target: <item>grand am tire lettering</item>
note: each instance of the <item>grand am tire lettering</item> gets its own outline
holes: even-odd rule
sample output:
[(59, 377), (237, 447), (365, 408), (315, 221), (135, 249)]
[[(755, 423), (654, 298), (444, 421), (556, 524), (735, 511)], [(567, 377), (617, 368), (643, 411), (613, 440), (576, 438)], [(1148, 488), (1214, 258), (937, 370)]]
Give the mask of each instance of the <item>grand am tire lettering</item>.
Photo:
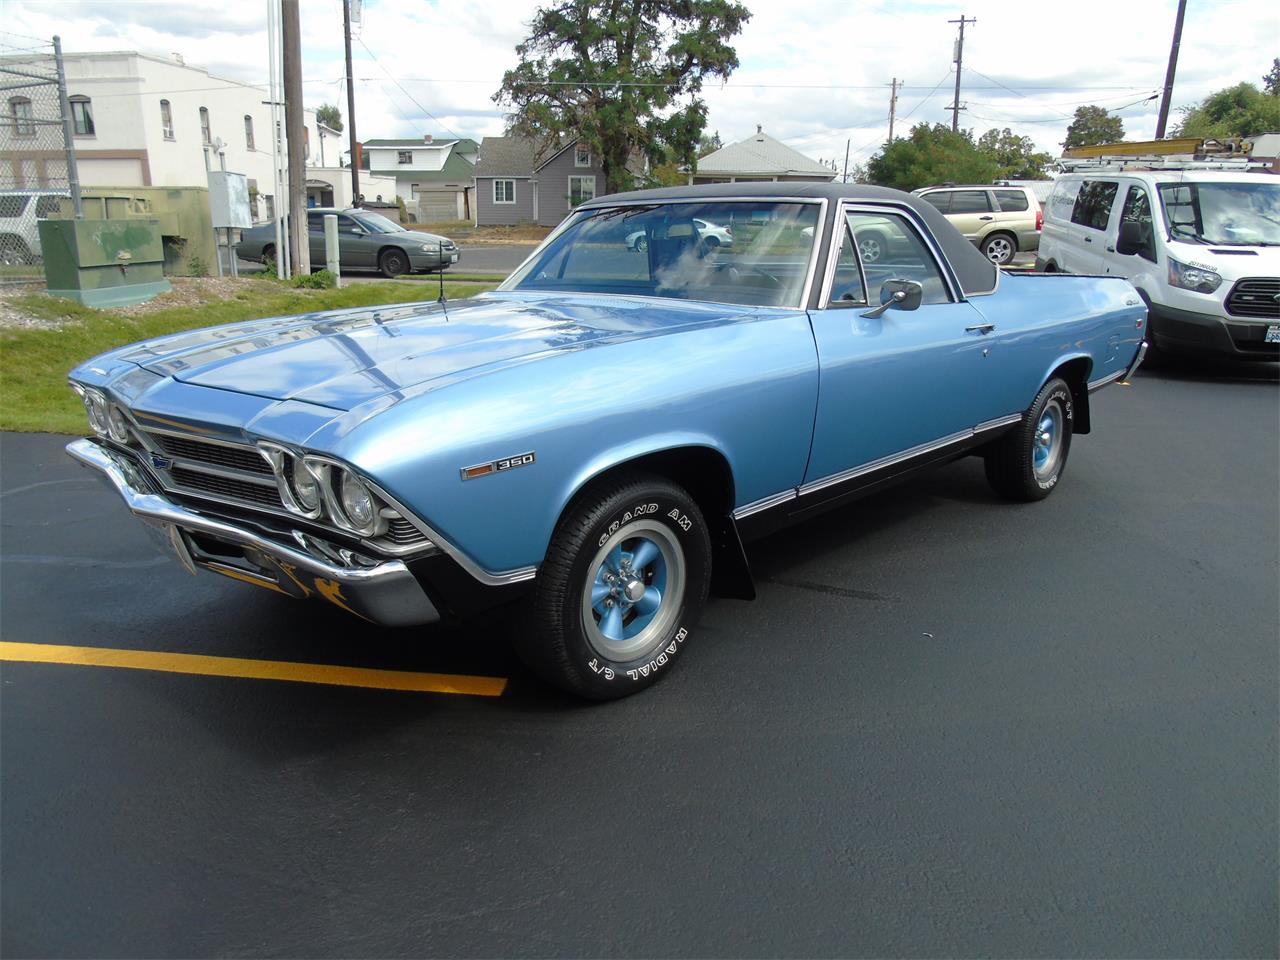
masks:
[(623, 516), (620, 521), (615, 522), (599, 539), (598, 546), (602, 546), (622, 525), (640, 517), (655, 513), (660, 509), (657, 503), (643, 503), (634, 507)]

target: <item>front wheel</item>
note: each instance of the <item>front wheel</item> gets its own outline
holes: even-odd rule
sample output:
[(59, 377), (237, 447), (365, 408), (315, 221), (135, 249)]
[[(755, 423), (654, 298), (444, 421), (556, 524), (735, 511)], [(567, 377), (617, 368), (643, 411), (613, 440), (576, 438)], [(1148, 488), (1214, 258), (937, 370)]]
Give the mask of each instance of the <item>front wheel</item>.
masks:
[(516, 650), (533, 672), (560, 688), (593, 700), (614, 699), (639, 691), (667, 674), (689, 639), (707, 597), (711, 565), (710, 541), (704, 518), (687, 491), (660, 477), (636, 475), (598, 484), (579, 495), (557, 527), (538, 577), (533, 602), (533, 629), (518, 633)]
[(407, 273), (409, 268), (408, 258), (400, 249), (387, 249), (379, 256), (379, 268), (384, 277), (391, 278)]
[(1056, 376), (1046, 383), (1018, 425), (998, 440), (985, 455), (985, 467), (988, 480), (997, 493), (1011, 500), (1032, 501), (1043, 499), (1055, 488), (1064, 470), (1072, 439), (1073, 417), (1073, 398), (1069, 385)]

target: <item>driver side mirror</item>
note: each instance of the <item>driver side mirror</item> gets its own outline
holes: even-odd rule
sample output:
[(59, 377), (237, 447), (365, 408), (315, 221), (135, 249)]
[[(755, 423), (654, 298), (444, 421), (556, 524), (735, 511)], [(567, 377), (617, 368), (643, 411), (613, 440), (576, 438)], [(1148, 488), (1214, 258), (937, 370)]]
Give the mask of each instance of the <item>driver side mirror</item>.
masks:
[(914, 310), (920, 306), (923, 298), (923, 285), (915, 281), (899, 279), (890, 279), (883, 283), (880, 290), (880, 306), (860, 315), (865, 318), (878, 318), (889, 309)]
[(1121, 220), (1116, 246), (1117, 253), (1124, 255), (1136, 255), (1142, 252), (1148, 245), (1150, 226), (1135, 220)]

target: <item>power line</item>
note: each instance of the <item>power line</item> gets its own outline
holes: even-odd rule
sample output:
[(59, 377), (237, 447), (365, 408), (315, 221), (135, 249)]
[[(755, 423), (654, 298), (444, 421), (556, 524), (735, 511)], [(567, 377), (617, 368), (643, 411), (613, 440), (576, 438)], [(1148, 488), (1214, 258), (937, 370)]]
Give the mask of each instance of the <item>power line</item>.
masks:
[[(743, 83), (728, 81), (710, 89), (812, 89), (835, 90), (882, 90), (883, 84), (862, 85), (815, 83)], [(666, 87), (670, 84), (658, 82), (626, 81), (560, 81), (538, 80), (539, 85), (599, 88), (611, 89), (618, 87)], [(1049, 86), (1026, 86), (1021, 89), (1068, 92), (1098, 90), (1117, 90), (1134, 91), (1148, 88), (1134, 85), (1084, 86), (1053, 85)], [(501, 84), (501, 79), (401, 77), (402, 82), (453, 84)], [(1002, 85), (992, 86), (969, 86), (969, 90), (1011, 89)], [(899, 85), (899, 90), (922, 90), (927, 89), (924, 85)]]
[(362, 37), (356, 37), (361, 46), (374, 62), (414, 105), (426, 115), (436, 122), (443, 129), (459, 139), (463, 139), (460, 134), (450, 128), (442, 121), (429, 111), (410, 94), (399, 81), (383, 66), (364, 41)]

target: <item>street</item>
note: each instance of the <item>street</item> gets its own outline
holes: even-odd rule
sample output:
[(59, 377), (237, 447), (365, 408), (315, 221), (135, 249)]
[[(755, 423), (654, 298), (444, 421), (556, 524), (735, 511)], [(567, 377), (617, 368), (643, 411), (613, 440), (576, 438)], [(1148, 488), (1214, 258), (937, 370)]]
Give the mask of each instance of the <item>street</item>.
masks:
[(1280, 567), (1280, 389), (1276, 367), (1174, 363), (1092, 396), (1093, 433), (1076, 438), (1062, 484), (1043, 504), (1007, 505), (991, 493), (973, 457), (751, 546), (757, 601), (712, 600), (680, 669), (651, 691), (610, 705), (584, 705), (532, 680), (505, 646), (521, 615), (501, 612), (453, 629), (380, 630), (318, 603), (302, 604), (204, 573), (194, 578), (158, 553), (116, 497), (62, 454), (65, 436), (9, 434), (0, 437), (4, 597), (0, 640), (507, 678), (500, 698), (57, 664), (3, 663), (0, 714), (4, 956), (606, 956), (1274, 956), (1278, 934), (1277, 844)]

